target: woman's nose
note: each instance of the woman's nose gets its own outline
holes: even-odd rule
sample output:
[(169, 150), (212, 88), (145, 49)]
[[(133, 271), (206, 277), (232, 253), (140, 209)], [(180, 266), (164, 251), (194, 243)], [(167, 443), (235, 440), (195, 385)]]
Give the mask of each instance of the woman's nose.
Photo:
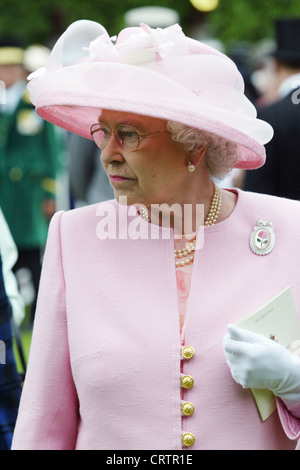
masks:
[(105, 164), (111, 163), (112, 161), (123, 162), (125, 160), (122, 153), (122, 148), (118, 142), (114, 135), (112, 135), (108, 141), (107, 144), (104, 149), (101, 150), (101, 161)]

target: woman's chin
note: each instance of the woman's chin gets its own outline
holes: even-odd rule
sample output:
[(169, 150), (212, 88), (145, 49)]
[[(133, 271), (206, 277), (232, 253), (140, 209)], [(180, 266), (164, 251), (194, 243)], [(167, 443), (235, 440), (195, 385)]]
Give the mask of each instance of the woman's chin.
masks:
[(141, 202), (138, 198), (124, 192), (114, 191), (115, 197), (119, 204), (124, 205), (130, 206), (135, 205), (141, 204)]

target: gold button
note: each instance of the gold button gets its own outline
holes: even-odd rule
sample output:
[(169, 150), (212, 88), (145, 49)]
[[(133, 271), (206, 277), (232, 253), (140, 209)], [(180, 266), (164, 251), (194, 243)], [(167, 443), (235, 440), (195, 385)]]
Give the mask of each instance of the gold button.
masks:
[(194, 412), (194, 405), (190, 402), (186, 402), (182, 404), (181, 408), (182, 412), (185, 416), (189, 416), (193, 414)]
[(183, 388), (190, 389), (194, 384), (194, 380), (191, 376), (187, 375), (186, 375), (181, 378), (181, 384)]
[(10, 169), (9, 174), (9, 178), (13, 181), (20, 181), (23, 177), (23, 171), (22, 169), (17, 167), (14, 167)]
[(188, 447), (193, 445), (195, 442), (195, 437), (192, 433), (186, 432), (188, 433), (184, 433), (182, 437), (182, 441), (183, 445)]
[(184, 346), (181, 352), (184, 359), (191, 359), (193, 357), (194, 353), (194, 348), (191, 346)]

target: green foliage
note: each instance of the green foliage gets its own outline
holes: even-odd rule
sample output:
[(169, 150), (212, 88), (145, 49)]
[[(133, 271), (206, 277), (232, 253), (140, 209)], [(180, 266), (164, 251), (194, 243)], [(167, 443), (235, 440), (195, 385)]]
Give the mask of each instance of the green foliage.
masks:
[(220, 0), (219, 8), (210, 16), (210, 22), (216, 35), (227, 45), (233, 42), (254, 42), (264, 38), (274, 38), (274, 22), (276, 19), (300, 17), (300, 5), (299, 0)]
[(194, 24), (204, 20), (210, 24), (213, 32), (218, 37), (226, 44), (239, 41), (248, 42), (253, 42), (265, 37), (272, 37), (274, 33), (273, 28), (273, 19), (281, 17), (291, 17), (300, 16), (300, 0), (220, 0), (219, 6), (214, 12), (207, 14), (202, 14), (195, 9), (188, 0), (51, 0), (0, 0), (0, 36), (14, 33), (20, 35), (28, 44), (38, 42), (52, 45), (54, 40), (64, 31), (69, 24), (76, 20), (84, 18), (97, 21), (103, 24), (111, 35), (117, 34), (124, 26), (124, 13), (130, 9), (143, 6), (163, 6), (173, 8), (179, 12), (181, 19), (181, 24), (185, 33), (189, 35), (190, 27)]
[(71, 23), (79, 19), (89, 19), (99, 22), (105, 26), (110, 35), (116, 35), (124, 26), (124, 14), (130, 9), (149, 5), (154, 6), (162, 6), (175, 9), (180, 12), (183, 23), (187, 21), (189, 17), (195, 13), (194, 7), (190, 4), (189, 0), (150, 0), (150, 2), (143, 0), (53, 0), (49, 2), (48, 0), (6, 0), (0, 0), (0, 36), (15, 34), (19, 35), (27, 44), (36, 43), (52, 43), (67, 27)]

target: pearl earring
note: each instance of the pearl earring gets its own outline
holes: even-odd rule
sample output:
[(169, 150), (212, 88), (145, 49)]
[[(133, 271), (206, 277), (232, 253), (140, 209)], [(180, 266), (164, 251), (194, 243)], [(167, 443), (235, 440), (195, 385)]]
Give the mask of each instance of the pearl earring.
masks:
[(195, 165), (192, 164), (192, 162), (188, 162), (188, 171), (190, 172), (194, 172), (195, 170)]

